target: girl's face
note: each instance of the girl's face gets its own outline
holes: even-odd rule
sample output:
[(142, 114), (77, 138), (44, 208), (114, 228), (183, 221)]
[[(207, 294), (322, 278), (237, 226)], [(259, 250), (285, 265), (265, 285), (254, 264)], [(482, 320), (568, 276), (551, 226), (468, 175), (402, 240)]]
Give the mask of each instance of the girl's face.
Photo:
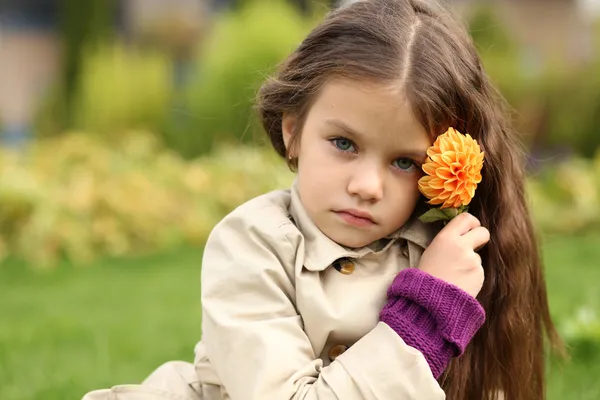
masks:
[[(405, 223), (412, 213), (420, 196), (417, 183), (421, 175), (421, 165), (426, 157), (426, 150), (433, 143), (426, 131), (416, 119), (406, 98), (398, 95), (398, 90), (371, 83), (345, 80), (333, 80), (324, 86), (308, 114), (302, 130), (299, 145), (289, 153), (298, 158), (298, 191), (304, 207), (313, 221), (321, 231), (335, 242), (348, 247), (362, 247), (393, 233)], [(283, 131), (285, 143), (289, 145), (297, 120), (292, 116), (285, 116), (283, 120)]]

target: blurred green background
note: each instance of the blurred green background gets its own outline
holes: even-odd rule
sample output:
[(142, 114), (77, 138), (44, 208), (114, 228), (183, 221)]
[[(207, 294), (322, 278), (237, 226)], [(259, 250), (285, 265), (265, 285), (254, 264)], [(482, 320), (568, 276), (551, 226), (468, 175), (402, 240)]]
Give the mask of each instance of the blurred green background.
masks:
[[(293, 176), (268, 147), (252, 110), (252, 100), (259, 83), (302, 39), (333, 3), (328, 1), (76, 0), (6, 0), (0, 4), (0, 312), (0, 400), (80, 398), (87, 390), (128, 382), (138, 382), (164, 361), (175, 359), (193, 360), (193, 347), (200, 336), (199, 278), (203, 243), (214, 224), (236, 205), (260, 193), (289, 185)], [(570, 360), (549, 359), (549, 399), (600, 399), (600, 350), (600, 86), (600, 1), (449, 1), (467, 23), (491, 77), (512, 106), (515, 123), (530, 154), (528, 190), (544, 256), (552, 314), (569, 349)]]

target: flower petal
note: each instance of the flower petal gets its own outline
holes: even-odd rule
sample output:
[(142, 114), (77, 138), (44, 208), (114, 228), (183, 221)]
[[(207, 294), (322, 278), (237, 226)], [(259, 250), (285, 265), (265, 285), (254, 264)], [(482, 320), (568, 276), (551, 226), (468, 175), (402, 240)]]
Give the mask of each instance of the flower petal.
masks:
[(442, 200), (447, 200), (452, 194), (452, 192), (448, 191), (442, 191), (441, 193), (436, 196), (438, 198)]
[(452, 192), (456, 190), (458, 185), (458, 180), (456, 179), (451, 179), (453, 180), (446, 181), (444, 184), (444, 189), (447, 191)]
[(470, 183), (466, 185), (466, 189), (469, 196), (469, 198), (473, 198), (475, 193), (476, 185), (471, 183)]
[(422, 189), (421, 191), (425, 197), (426, 197), (429, 199), (433, 199), (438, 198), (441, 193), (444, 191), (432, 189)]
[(446, 180), (454, 179), (455, 178), (455, 174), (447, 167), (440, 167), (436, 169), (435, 170), (435, 175), (440, 178)]
[[(441, 156), (442, 159), (445, 164), (449, 165), (453, 164), (455, 160), (453, 156), (452, 158), (448, 153), (442, 153)], [(454, 153), (451, 154), (454, 155)]]
[(450, 166), (451, 173), (455, 176), (462, 171), (463, 166), (461, 164), (457, 163), (452, 163)]
[(435, 176), (437, 175), (437, 171), (441, 169), (441, 167), (437, 164), (428, 162), (423, 165), (422, 168), (425, 173), (431, 176)]
[(444, 187), (444, 180), (437, 178), (433, 177), (429, 182), (429, 186), (434, 189), (443, 189)]
[(427, 202), (432, 205), (438, 205), (444, 203), (444, 200), (441, 199), (437, 197), (432, 199), (431, 200)]
[(441, 154), (432, 154), (430, 155), (428, 154), (432, 162), (433, 162), (440, 165), (447, 165), (446, 163), (442, 158)]
[(435, 155), (439, 156), (440, 152), (438, 147), (434, 145), (427, 149), (426, 154), (430, 157), (437, 156)]

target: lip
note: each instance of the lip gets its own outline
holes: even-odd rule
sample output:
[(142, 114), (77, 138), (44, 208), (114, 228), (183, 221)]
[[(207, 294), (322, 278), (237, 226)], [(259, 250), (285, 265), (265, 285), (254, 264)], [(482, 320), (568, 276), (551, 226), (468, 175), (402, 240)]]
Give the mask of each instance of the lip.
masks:
[(336, 210), (335, 213), (339, 216), (346, 222), (351, 225), (363, 227), (372, 225), (376, 225), (371, 214), (360, 210), (352, 209), (345, 209), (343, 210)]

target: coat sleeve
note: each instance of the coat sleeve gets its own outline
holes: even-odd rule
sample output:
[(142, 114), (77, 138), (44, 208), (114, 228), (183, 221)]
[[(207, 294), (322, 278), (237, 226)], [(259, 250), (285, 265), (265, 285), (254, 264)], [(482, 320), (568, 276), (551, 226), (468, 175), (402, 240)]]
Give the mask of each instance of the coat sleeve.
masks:
[(210, 362), (232, 400), (338, 400), (368, 400), (445, 399), (444, 395), (422, 354), (408, 345), (386, 324), (380, 323), (328, 366), (324, 367), (321, 359), (315, 354), (310, 341), (303, 329), (303, 322), (295, 307), (294, 265), (298, 248), (288, 236), (295, 227), (267, 216), (263, 219), (259, 211), (250, 217), (234, 212), (215, 227), (206, 245), (202, 266), (203, 341)]

